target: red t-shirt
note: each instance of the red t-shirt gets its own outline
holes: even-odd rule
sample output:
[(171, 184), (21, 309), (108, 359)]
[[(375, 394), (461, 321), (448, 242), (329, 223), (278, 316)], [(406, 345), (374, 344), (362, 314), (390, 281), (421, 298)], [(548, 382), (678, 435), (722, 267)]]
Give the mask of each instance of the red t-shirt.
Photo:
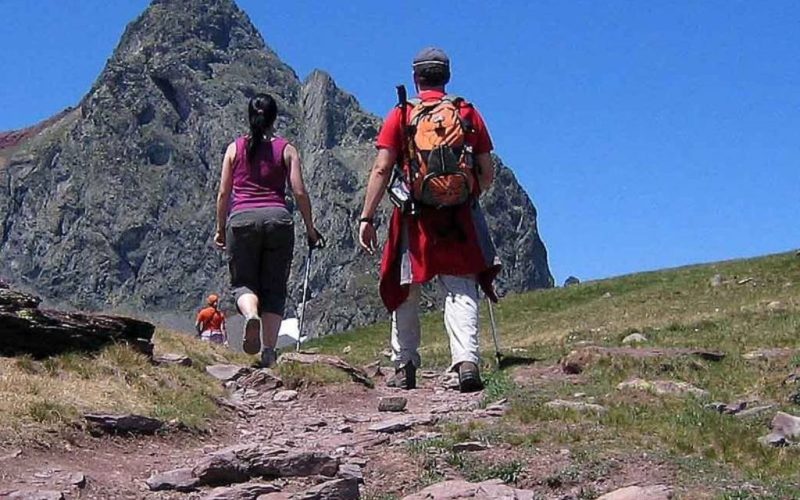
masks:
[(197, 320), (200, 324), (202, 331), (221, 331), (224, 320), (224, 315), (221, 311), (209, 306), (200, 311), (197, 316)]
[[(471, 105), (460, 107), (460, 112), (462, 119), (472, 124), (473, 131), (466, 134), (466, 141), (473, 149), (473, 155), (488, 153), (494, 149), (487, 127), (480, 113)], [(388, 114), (381, 129), (376, 141), (376, 147), (399, 151), (403, 145), (400, 108), (394, 107)], [(446, 93), (435, 90), (426, 90), (421, 92), (418, 96), (422, 101), (440, 99)], [(409, 113), (414, 106), (409, 105)]]
[[(479, 240), (489, 236), (481, 234), (473, 219), (473, 204), (468, 203), (452, 209), (436, 209), (422, 206), (419, 218), (403, 214), (398, 208), (394, 209), (389, 227), (389, 233), (382, 258), (380, 292), (384, 303), (390, 311), (394, 311), (408, 297), (408, 287), (401, 283), (401, 265), (401, 239), (402, 227), (406, 228), (408, 256), (412, 283), (425, 283), (437, 274), (456, 275), (475, 275), (488, 295), (495, 296), (490, 284), (499, 270), (492, 257), (485, 255)], [(486, 125), (478, 111), (468, 104), (460, 108), (461, 117), (472, 124), (473, 131), (466, 134), (466, 141), (473, 149), (473, 154), (483, 154), (491, 152), (493, 147)], [(394, 108), (387, 116), (376, 141), (376, 147), (399, 151), (403, 144), (403, 136), (400, 108)], [(423, 100), (439, 99), (445, 95), (440, 91), (422, 91), (418, 97)], [(463, 232), (462, 237), (457, 237), (457, 233), (442, 235), (442, 227), (447, 228), (459, 227)]]

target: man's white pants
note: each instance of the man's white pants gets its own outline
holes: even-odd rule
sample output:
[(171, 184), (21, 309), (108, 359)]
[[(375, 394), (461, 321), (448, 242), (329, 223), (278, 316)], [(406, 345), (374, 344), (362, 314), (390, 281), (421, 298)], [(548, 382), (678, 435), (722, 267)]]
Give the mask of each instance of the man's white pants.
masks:
[[(465, 361), (479, 364), (478, 323), (479, 316), (477, 284), (473, 276), (463, 276), (439, 275), (436, 280), (445, 293), (444, 321), (446, 330), (449, 337), (452, 363), (450, 369)], [(419, 304), (421, 285), (412, 284), (406, 301), (392, 314), (392, 360), (400, 367), (410, 362), (419, 367), (421, 363), (419, 354), (420, 336)]]

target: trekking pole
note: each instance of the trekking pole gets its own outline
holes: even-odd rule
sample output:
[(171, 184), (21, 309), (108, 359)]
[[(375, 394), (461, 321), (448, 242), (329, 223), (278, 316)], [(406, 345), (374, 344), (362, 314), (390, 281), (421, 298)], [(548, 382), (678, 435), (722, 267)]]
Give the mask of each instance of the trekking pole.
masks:
[(301, 342), (304, 320), (306, 305), (306, 300), (308, 284), (310, 275), (311, 263), (313, 252), (313, 247), (309, 247), (306, 263), (304, 278), (300, 315), (298, 329), (298, 335), (296, 343), (296, 351), (299, 351)]
[(409, 132), (408, 115), (408, 106), (407, 91), (403, 84), (396, 86), (401, 125), (401, 146), (398, 152), (396, 167), (396, 172), (399, 172), (401, 179), (406, 185), (408, 192), (405, 196), (406, 200), (400, 207), (402, 211), (416, 216), (417, 208), (414, 199), (410, 196), (413, 180), (410, 168), (410, 163), (412, 158), (410, 138), (414, 136)]
[(500, 351), (497, 329), (493, 307), (491, 299), (487, 296), (486, 296), (491, 325), (491, 328), (495, 351), (495, 355), (497, 363), (498, 369), (500, 369), (502, 364), (502, 355)]
[(300, 315), (298, 329), (298, 336), (296, 344), (296, 351), (300, 350), (301, 341), (303, 332), (304, 320), (306, 310), (307, 296), (313, 252), (316, 247), (321, 249), (325, 247), (325, 239), (320, 235), (320, 237), (316, 244), (309, 244), (308, 255), (307, 255), (302, 296)]

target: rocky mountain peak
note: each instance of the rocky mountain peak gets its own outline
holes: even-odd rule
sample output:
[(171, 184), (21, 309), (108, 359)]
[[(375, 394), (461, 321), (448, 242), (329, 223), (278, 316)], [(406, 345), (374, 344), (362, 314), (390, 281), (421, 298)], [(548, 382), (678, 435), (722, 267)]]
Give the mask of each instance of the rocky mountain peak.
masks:
[(260, 34), (244, 12), (231, 0), (154, 0), (148, 8), (134, 21), (126, 29), (117, 52), (148, 50), (166, 53), (176, 53), (176, 43), (179, 54), (187, 45), (196, 47), (203, 46), (209, 50), (225, 51), (247, 49), (264, 49), (265, 44)]
[[(155, 0), (128, 28), (100, 76), (75, 111), (0, 141), (13, 145), (0, 152), (0, 198), (0, 275), (55, 302), (83, 308), (137, 313), (175, 325), (191, 325), (192, 311), (211, 290), (226, 296), (227, 271), (224, 256), (213, 248), (215, 199), (221, 159), (227, 145), (248, 130), (246, 112), (248, 99), (259, 92), (269, 92), (278, 102), (277, 133), (294, 142), (303, 157), (306, 182), (314, 203), (318, 227), (328, 238), (328, 248), (315, 257), (307, 318), (312, 332), (320, 335), (372, 322), (386, 315), (377, 296), (377, 263), (358, 249), (355, 223), (362, 199), (381, 119), (363, 110), (354, 96), (339, 88), (330, 75), (317, 69), (303, 81), (269, 49), (245, 13), (230, 0)], [(545, 251), (537, 232), (535, 208), (508, 168), (498, 163), (500, 187), (487, 194), (483, 202), (501, 254), (507, 265), (498, 285), (503, 292), (552, 286)], [(303, 246), (299, 243), (290, 281), (289, 315), (301, 298)], [(297, 223), (296, 242), (303, 242), (302, 224)]]
[[(148, 87), (157, 86), (174, 109), (181, 121), (186, 121), (193, 110), (204, 103), (194, 103), (197, 97), (208, 92), (197, 89), (201, 83), (222, 84), (233, 65), (235, 72), (247, 73), (249, 69), (263, 71), (261, 77), (266, 84), (281, 89), (277, 94), (291, 99), (296, 97), (299, 85), (298, 79), (293, 70), (283, 63), (274, 52), (267, 47), (261, 35), (244, 12), (231, 0), (154, 0), (148, 8), (126, 28), (121, 40), (88, 97), (101, 97), (104, 92), (111, 98), (139, 93)], [(264, 88), (251, 87), (246, 89), (234, 89), (251, 95)], [(149, 76), (149, 81), (139, 76)]]
[(308, 125), (304, 131), (304, 136), (309, 144), (316, 148), (329, 149), (342, 142), (349, 131), (353, 132), (358, 140), (370, 140), (377, 132), (380, 123), (372, 116), (367, 115), (360, 107), (356, 98), (340, 89), (329, 74), (316, 68), (302, 84), (301, 101), (304, 114), (304, 122)]
[(323, 99), (329, 99), (334, 97), (340, 92), (332, 76), (324, 70), (318, 69), (314, 69), (306, 78), (303, 83), (304, 90), (306, 94), (312, 94)]

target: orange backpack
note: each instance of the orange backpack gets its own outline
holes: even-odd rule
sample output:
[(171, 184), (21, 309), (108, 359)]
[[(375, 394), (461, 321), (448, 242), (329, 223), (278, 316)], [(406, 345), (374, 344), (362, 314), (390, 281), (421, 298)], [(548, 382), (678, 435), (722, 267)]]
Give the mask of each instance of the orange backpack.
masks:
[(409, 132), (414, 135), (409, 138), (410, 180), (412, 198), (423, 205), (439, 208), (451, 207), (463, 204), (471, 199), (475, 183), (472, 161), (472, 148), (465, 142), (466, 134), (472, 126), (464, 122), (459, 111), (461, 106), (468, 105), (462, 98), (446, 95), (440, 99), (424, 101), (416, 99), (408, 101), (412, 107), (409, 117)]

